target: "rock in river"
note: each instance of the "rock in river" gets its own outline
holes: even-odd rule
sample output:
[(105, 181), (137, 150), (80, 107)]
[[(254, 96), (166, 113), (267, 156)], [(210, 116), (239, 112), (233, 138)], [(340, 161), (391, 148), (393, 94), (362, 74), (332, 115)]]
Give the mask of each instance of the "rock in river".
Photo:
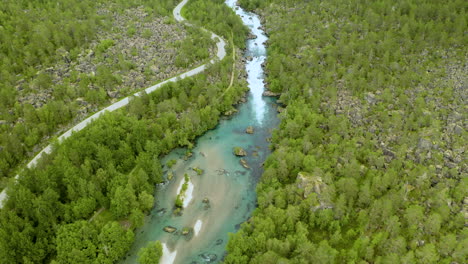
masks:
[(248, 126), (246, 129), (246, 133), (251, 134), (255, 133), (254, 132), (254, 130), (253, 126)]
[(208, 262), (212, 262), (217, 260), (217, 256), (216, 254), (212, 254), (204, 253), (199, 255), (204, 261)]
[(250, 169), (250, 166), (248, 165), (246, 160), (242, 158), (241, 160), (240, 158), (240, 163), (244, 168), (249, 169)]
[(277, 97), (281, 94), (278, 93), (276, 93), (269, 91), (264, 91), (262, 95), (266, 97)]
[(168, 233), (172, 233), (176, 231), (178, 229), (176, 228), (171, 226), (167, 226), (163, 228), (164, 231)]
[(237, 156), (246, 156), (247, 154), (245, 150), (243, 148), (239, 147), (235, 147), (234, 150), (234, 154)]

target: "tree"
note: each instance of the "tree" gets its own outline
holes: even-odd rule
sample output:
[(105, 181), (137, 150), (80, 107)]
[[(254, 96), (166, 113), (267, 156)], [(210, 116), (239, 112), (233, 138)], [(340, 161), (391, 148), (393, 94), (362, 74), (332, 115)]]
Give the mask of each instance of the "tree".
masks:
[(163, 253), (162, 250), (162, 246), (160, 242), (158, 241), (152, 241), (154, 242), (149, 242), (146, 247), (140, 249), (138, 253), (138, 262), (141, 264), (158, 264), (161, 257)]
[(125, 186), (127, 187), (118, 186), (116, 190), (114, 196), (111, 201), (111, 206), (110, 210), (112, 211), (114, 215), (117, 219), (125, 217), (129, 215), (133, 207), (137, 206), (137, 200), (132, 187), (129, 185)]
[(134, 233), (130, 230), (126, 230), (117, 222), (113, 221), (108, 223), (102, 228), (98, 238), (99, 245), (97, 261), (99, 263), (114, 263), (123, 257), (130, 247), (133, 242), (134, 238)]
[(93, 225), (87, 221), (81, 220), (70, 224), (62, 225), (59, 229), (57, 233), (56, 246), (57, 244), (57, 260), (61, 263), (86, 263), (96, 258), (97, 248), (97, 231)]

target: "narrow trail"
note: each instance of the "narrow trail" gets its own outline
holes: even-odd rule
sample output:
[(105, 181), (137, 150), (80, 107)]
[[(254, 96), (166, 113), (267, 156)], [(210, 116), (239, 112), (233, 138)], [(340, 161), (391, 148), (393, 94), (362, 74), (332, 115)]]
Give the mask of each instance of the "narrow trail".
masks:
[[(214, 64), (217, 60), (221, 60), (226, 56), (226, 52), (225, 48), (226, 44), (224, 40), (214, 33), (203, 28), (201, 28), (203, 31), (211, 33), (211, 38), (216, 41), (217, 51), (216, 57), (210, 60), (209, 63), (204, 64), (152, 86), (144, 90), (147, 94), (151, 93), (168, 83), (178, 81), (198, 74), (204, 71), (208, 66), (208, 64)], [(58, 137), (58, 141), (61, 142), (72, 135), (75, 132), (77, 132), (83, 129), (95, 120), (102, 116), (105, 112), (112, 112), (125, 106), (129, 103), (131, 97), (136, 96), (140, 96), (141, 91), (124, 98), (119, 101), (114, 103), (90, 116), (73, 127)], [(177, 5), (173, 11), (173, 15), (176, 20), (181, 23), (184, 23), (188, 26), (195, 27), (194, 25), (187, 22), (183, 16), (182, 18), (181, 12), (182, 8), (186, 5), (189, 0), (184, 0)], [(49, 144), (27, 164), (27, 168), (31, 168), (35, 167), (41, 157), (45, 154), (50, 154), (52, 150), (52, 145)], [(6, 187), (0, 194), (0, 208), (3, 208), (3, 201), (7, 198)], [(20, 175), (15, 175), (16, 180)]]

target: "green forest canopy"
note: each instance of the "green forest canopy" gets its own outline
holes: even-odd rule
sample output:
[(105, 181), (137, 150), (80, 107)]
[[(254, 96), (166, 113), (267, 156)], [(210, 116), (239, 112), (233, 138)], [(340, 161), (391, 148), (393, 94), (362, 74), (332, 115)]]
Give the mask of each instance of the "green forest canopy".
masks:
[[(192, 146), (195, 138), (216, 126), (221, 115), (233, 108), (248, 89), (246, 83), (236, 79), (233, 86), (227, 91), (233, 66), (232, 56), (227, 55), (225, 59), (208, 68), (206, 72), (195, 77), (168, 84), (151, 94), (142, 94), (138, 97), (133, 97), (127, 107), (105, 115), (60, 144), (55, 143), (53, 152), (41, 159), (35, 168), (24, 170), (16, 183), (10, 185), (7, 190), (8, 198), (0, 213), (0, 258), (2, 263), (114, 263), (124, 257), (134, 240), (133, 230), (142, 225), (145, 215), (154, 205), (154, 187), (163, 180), (159, 157), (177, 147)], [(213, 2), (203, 8), (216, 9), (221, 3)], [(215, 32), (227, 39), (232, 36), (230, 32)], [(214, 18), (212, 23), (223, 24), (222, 18)], [(244, 41), (243, 29), (235, 38)], [(228, 52), (233, 49), (227, 47)]]
[(282, 121), (272, 138), (274, 152), (265, 163), (265, 170), (257, 189), (259, 205), (253, 216), (229, 241), (226, 263), (466, 263), (468, 249), (468, 230), (465, 225), (468, 208), (466, 147), (467, 143), (466, 118), (467, 2), (457, 0), (447, 1), (425, 0), (399, 1), (339, 0), (319, 1), (241, 0), (241, 4), (262, 14), (270, 38), (268, 42), (267, 81), (272, 91), (281, 93), (280, 102), (287, 106), (280, 116)]

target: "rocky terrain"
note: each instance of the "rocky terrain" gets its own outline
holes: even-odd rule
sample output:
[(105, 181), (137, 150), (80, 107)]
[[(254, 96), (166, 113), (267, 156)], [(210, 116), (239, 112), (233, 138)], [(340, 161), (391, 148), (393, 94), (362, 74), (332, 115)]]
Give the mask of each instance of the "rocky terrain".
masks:
[[(139, 7), (125, 10), (122, 14), (114, 12), (109, 8), (100, 10), (102, 15), (112, 17), (111, 30), (101, 30), (96, 41), (91, 44), (89, 49), (83, 50), (75, 58), (68, 52), (64, 50), (58, 50), (63, 59), (60, 63), (52, 67), (39, 70), (37, 74), (46, 73), (51, 79), (51, 83), (55, 86), (66, 85), (70, 87), (65, 92), (71, 101), (75, 101), (80, 106), (76, 118), (80, 120), (90, 113), (98, 110), (99, 106), (96, 102), (89, 102), (86, 97), (86, 90), (95, 90), (99, 92), (99, 96), (105, 99), (99, 102), (104, 105), (117, 100), (148, 86), (181, 73), (187, 69), (202, 63), (199, 59), (183, 67), (177, 66), (176, 59), (179, 53), (178, 47), (185, 41), (193, 36), (182, 24), (173, 22), (173, 18), (149, 16), (143, 7)], [(53, 99), (57, 93), (55, 88), (35, 89), (35, 80), (29, 83), (23, 82), (18, 83), (18, 101), (23, 104), (30, 104), (37, 108), (41, 107)], [(99, 75), (108, 74), (113, 85), (97, 85), (91, 81)], [(209, 57), (213, 56), (214, 46), (209, 46)], [(87, 82), (82, 81), (89, 78)]]

